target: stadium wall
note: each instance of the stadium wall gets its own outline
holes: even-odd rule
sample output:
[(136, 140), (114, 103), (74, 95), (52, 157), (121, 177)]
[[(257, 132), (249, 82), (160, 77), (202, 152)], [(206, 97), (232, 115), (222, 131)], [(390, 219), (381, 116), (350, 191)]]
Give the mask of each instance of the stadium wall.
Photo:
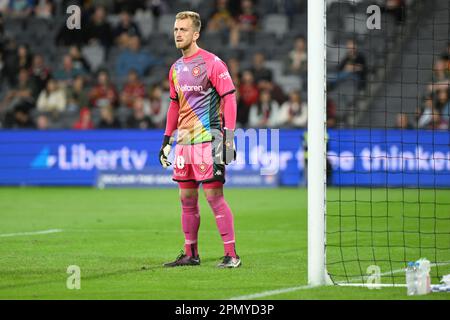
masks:
[[(161, 130), (145, 131), (134, 130), (112, 131), (105, 130), (79, 131), (11, 131), (5, 130), (0, 132), (0, 185), (60, 185), (114, 187), (173, 187), (177, 185), (171, 181), (171, 169), (163, 171), (158, 162), (158, 154), (163, 133)], [(450, 135), (449, 131), (356, 129), (328, 130), (328, 162), (330, 170), (329, 185), (354, 186), (425, 187), (450, 187)], [(279, 144), (272, 144), (269, 136), (274, 132), (269, 130), (258, 130), (256, 143), (247, 143), (243, 146), (238, 144), (238, 161), (227, 167), (227, 182), (230, 186), (251, 187), (268, 187), (305, 185), (304, 142), (304, 130), (279, 130)]]

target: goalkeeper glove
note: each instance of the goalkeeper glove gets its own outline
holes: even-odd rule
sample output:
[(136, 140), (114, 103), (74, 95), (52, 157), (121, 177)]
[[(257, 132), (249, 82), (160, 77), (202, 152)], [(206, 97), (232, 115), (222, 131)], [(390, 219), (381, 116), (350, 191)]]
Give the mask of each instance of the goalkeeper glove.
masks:
[(171, 161), (170, 163), (167, 159), (168, 155), (169, 156), (172, 146), (174, 139), (173, 137), (165, 135), (163, 141), (159, 154), (159, 160), (163, 168), (165, 168), (165, 169), (171, 165)]
[(234, 141), (234, 131), (226, 128), (224, 128), (223, 139), (223, 162), (227, 165), (233, 161), (236, 160), (236, 151)]

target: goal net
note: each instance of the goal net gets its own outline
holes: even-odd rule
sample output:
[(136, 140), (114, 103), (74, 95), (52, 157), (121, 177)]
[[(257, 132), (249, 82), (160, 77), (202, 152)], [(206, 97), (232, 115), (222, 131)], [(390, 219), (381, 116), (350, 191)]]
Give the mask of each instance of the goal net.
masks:
[[(326, 185), (324, 217), (324, 271), (335, 284), (350, 285), (366, 284), (378, 276), (383, 285), (405, 285), (405, 269), (408, 262), (423, 258), (430, 259), (432, 283), (439, 283), (443, 275), (450, 273), (450, 134), (449, 127), (450, 109), (449, 88), (450, 66), (450, 9), (448, 1), (430, 0), (342, 1), (325, 1), (326, 31), (325, 41), (326, 59), (326, 96), (324, 108), (328, 110), (330, 104), (336, 105), (335, 129), (329, 129), (325, 137), (325, 144), (331, 152), (327, 153), (328, 175), (323, 175)], [(309, 73), (314, 72), (315, 66), (310, 64)], [(308, 91), (309, 100), (314, 92)], [(309, 104), (309, 113), (314, 105)]]

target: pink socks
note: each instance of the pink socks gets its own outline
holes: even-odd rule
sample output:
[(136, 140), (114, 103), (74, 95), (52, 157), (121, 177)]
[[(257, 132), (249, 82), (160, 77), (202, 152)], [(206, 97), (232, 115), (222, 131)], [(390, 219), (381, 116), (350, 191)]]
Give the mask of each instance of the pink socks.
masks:
[(224, 245), (224, 254), (232, 257), (236, 257), (235, 246), (235, 240), (234, 227), (233, 216), (231, 211), (227, 203), (222, 195), (220, 196), (211, 196), (206, 198), (208, 202), (215, 215), (217, 226), (223, 241)]
[(182, 210), (182, 225), (183, 231), (185, 235), (185, 254), (192, 257), (197, 257), (198, 255), (197, 243), (198, 237), (198, 232), (200, 224), (200, 218), (198, 202), (198, 197), (193, 197), (191, 198), (181, 198)]
[[(211, 196), (206, 198), (215, 216), (218, 229), (224, 244), (224, 254), (232, 257), (236, 257), (235, 244), (234, 223), (232, 213), (222, 194), (222, 196)], [(200, 224), (200, 218), (198, 202), (198, 197), (193, 197), (191, 198), (181, 198), (182, 212), (182, 226), (185, 237), (185, 254), (192, 257), (198, 257), (198, 248), (197, 244), (198, 238), (198, 232)]]

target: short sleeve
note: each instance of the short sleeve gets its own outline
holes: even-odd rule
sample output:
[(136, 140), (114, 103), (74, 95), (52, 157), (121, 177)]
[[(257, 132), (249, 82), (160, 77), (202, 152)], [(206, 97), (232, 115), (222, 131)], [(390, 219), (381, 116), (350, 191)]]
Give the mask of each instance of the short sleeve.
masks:
[(170, 95), (170, 99), (175, 100), (173, 101), (178, 101), (178, 94), (177, 94), (173, 80), (173, 74), (175, 71), (173, 64), (169, 72), (169, 77)]
[(212, 62), (211, 67), (211, 71), (209, 77), (212, 84), (220, 96), (221, 97), (226, 95), (235, 91), (235, 87), (232, 80), (226, 65), (223, 61), (216, 57)]

